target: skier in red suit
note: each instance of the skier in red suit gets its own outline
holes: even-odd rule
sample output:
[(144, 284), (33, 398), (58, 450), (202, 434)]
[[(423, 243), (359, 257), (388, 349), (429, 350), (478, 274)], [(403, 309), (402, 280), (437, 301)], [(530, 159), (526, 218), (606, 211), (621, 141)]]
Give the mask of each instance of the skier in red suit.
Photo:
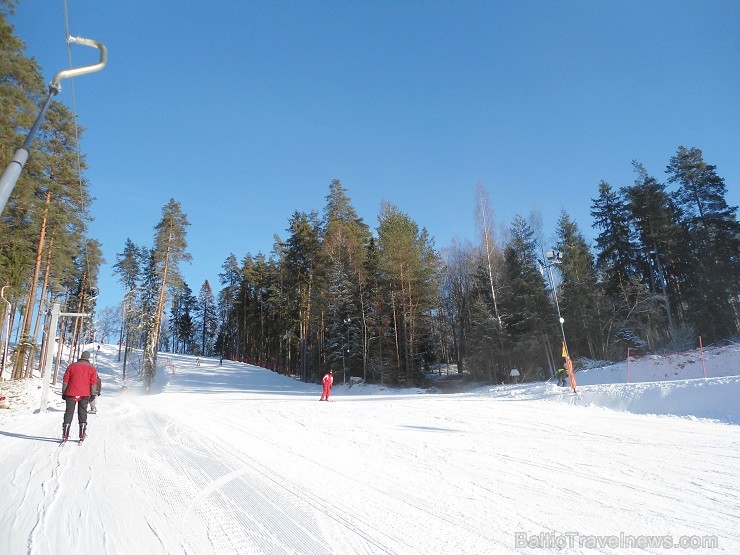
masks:
[(62, 441), (67, 441), (76, 405), (78, 410), (79, 433), (80, 441), (84, 441), (87, 423), (87, 408), (90, 395), (97, 395), (97, 370), (90, 362), (92, 355), (91, 351), (84, 351), (77, 362), (68, 366), (63, 377), (62, 397), (66, 402), (66, 408), (63, 423)]
[(327, 401), (329, 400), (329, 396), (333, 383), (333, 375), (330, 369), (323, 377), (322, 381), (323, 387), (322, 395), (320, 400)]

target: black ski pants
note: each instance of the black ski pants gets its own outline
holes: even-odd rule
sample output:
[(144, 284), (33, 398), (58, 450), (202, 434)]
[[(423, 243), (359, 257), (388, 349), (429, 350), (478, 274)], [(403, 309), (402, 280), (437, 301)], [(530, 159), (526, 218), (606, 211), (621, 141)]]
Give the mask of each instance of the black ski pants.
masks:
[(71, 424), (73, 419), (75, 409), (75, 405), (77, 405), (78, 419), (79, 424), (87, 423), (87, 408), (89, 400), (89, 396), (81, 397), (80, 401), (75, 401), (74, 397), (66, 396), (66, 406), (63, 423), (65, 424)]

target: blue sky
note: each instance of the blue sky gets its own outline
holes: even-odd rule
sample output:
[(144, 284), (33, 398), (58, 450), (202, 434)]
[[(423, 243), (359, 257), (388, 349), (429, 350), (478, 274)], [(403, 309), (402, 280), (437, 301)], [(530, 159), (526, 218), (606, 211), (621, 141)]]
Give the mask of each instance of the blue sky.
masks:
[[(178, 199), (191, 222), (187, 235), (194, 262), (181, 266), (184, 277), (196, 295), (206, 278), (219, 290), (218, 274), (228, 254), (270, 253), (275, 233), (283, 237), (293, 211), (323, 210), (330, 180), (340, 178), (361, 217), (374, 229), (382, 200), (390, 201), (431, 233), (439, 249), (456, 239), (476, 241), (474, 206), (477, 183), (487, 189), (497, 224), (508, 225), (516, 214), (542, 213), (545, 237), (553, 235), (560, 210), (565, 207), (589, 240), (594, 236), (589, 208), (602, 178), (617, 188), (634, 182), (631, 160), (637, 159), (662, 182), (666, 164), (680, 145), (700, 148), (727, 183), (729, 204), (740, 205), (740, 2), (731, 1), (381, 1), (117, 1), (68, 0), (70, 34), (98, 40), (108, 47), (109, 65), (101, 72), (64, 82), (58, 99), (72, 106), (72, 89), (80, 123), (86, 128), (81, 147), (90, 167), (86, 174), (94, 197), (90, 235), (101, 242), (108, 264), (101, 269), (99, 308), (120, 303), (124, 292), (110, 270), (127, 239), (150, 247), (162, 207), (171, 198)], [(49, 82), (56, 72), (69, 67), (63, 0), (21, 0), (11, 21)], [(73, 66), (96, 62), (96, 50), (73, 45)]]

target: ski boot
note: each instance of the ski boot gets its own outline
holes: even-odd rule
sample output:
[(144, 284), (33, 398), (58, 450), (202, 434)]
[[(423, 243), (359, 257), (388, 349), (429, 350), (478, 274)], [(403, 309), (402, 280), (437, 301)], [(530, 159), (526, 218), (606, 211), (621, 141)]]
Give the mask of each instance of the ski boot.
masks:
[(81, 423), (79, 426), (79, 439), (80, 443), (83, 442), (86, 436), (86, 431), (87, 423)]
[(63, 424), (62, 438), (62, 442), (66, 442), (68, 439), (70, 431), (71, 425), (72, 424)]

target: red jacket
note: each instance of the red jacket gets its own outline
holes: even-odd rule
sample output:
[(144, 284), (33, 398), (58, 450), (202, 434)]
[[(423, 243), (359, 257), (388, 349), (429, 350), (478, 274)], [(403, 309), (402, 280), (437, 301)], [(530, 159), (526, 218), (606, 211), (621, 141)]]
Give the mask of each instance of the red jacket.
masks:
[(330, 373), (326, 373), (328, 374), (325, 374), (322, 380), (322, 382), (325, 388), (326, 387), (331, 388), (333, 384), (333, 375)]
[(66, 387), (63, 391), (65, 396), (73, 397), (77, 396), (86, 397), (90, 396), (91, 391), (91, 387), (95, 386), (98, 378), (96, 369), (90, 362), (82, 359), (68, 366), (63, 377), (63, 382)]

